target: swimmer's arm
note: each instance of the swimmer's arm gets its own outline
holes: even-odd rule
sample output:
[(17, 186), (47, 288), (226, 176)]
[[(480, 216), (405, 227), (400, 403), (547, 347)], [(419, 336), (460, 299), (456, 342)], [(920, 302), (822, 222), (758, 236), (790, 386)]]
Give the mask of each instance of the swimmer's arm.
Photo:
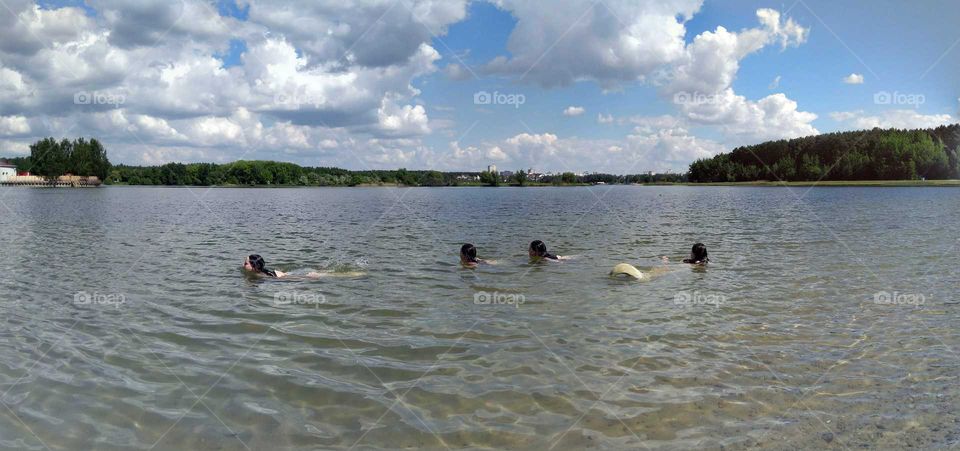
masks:
[(276, 276), (278, 278), (286, 277), (287, 275), (288, 274), (278, 270), (275, 270)]
[(482, 264), (491, 265), (495, 265), (499, 263), (495, 260), (485, 259), (481, 259), (478, 261)]

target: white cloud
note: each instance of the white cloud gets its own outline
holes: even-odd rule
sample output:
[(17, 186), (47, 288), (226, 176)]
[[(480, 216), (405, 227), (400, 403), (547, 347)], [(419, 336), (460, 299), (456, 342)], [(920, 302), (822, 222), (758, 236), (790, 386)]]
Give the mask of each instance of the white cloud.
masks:
[(861, 110), (830, 113), (830, 117), (834, 120), (845, 124), (854, 129), (892, 128), (903, 129), (921, 129), (932, 128), (957, 122), (958, 119), (948, 114), (941, 114), (925, 115), (911, 109), (886, 110), (878, 114), (870, 115)]
[(507, 74), (518, 77), (520, 81), (533, 82), (547, 87), (564, 86), (579, 80), (595, 80), (605, 87), (612, 88), (626, 82), (642, 80), (655, 70), (682, 57), (684, 50), (685, 21), (701, 8), (702, 0), (606, 0), (602, 3), (582, 0), (496, 0), (497, 6), (511, 13), (516, 19), (517, 23), (508, 40), (507, 47), (510, 57), (503, 56), (495, 58), (482, 68), (488, 73)]
[(664, 95), (674, 100), (684, 118), (695, 124), (717, 126), (724, 133), (727, 143), (732, 146), (772, 139), (800, 137), (819, 133), (811, 123), (817, 118), (816, 114), (800, 111), (797, 103), (781, 93), (773, 94), (753, 102), (734, 92), (732, 86), (742, 59), (770, 44), (780, 43), (781, 48), (799, 45), (806, 41), (808, 31), (790, 19), (783, 20), (778, 12), (768, 9), (759, 9), (756, 16), (762, 27), (731, 32), (722, 27), (699, 34), (686, 49), (684, 57), (674, 68), (669, 80), (662, 89)]
[(488, 150), (486, 156), (490, 159), (501, 162), (506, 161), (511, 159), (499, 146), (494, 146)]
[[(76, 134), (103, 137), (116, 162), (158, 161), (168, 148), (172, 158), (209, 157), (214, 154), (229, 159), (250, 151), (293, 152), (300, 157), (336, 158), (327, 142), (334, 140), (374, 161), (428, 154), (419, 140), (402, 140), (431, 133), (434, 129), (412, 80), (435, 71), (440, 55), (430, 46), (434, 34), (444, 34), (447, 26), (466, 17), (466, 0), (395, 2), (391, 0), (371, 0), (360, 3), (330, 2), (295, 5), (273, 0), (252, 0), (247, 21), (221, 16), (215, 7), (201, 0), (91, 0), (88, 4), (97, 14), (89, 15), (80, 7), (42, 8), (26, 0), (7, 0), (11, 10), (0, 14), (0, 118), (2, 136)], [(245, 42), (246, 49), (236, 66), (224, 68), (223, 56), (233, 40)], [(76, 103), (74, 96), (81, 93), (123, 99), (119, 104)], [(363, 139), (378, 139), (373, 147), (365, 148)], [(449, 122), (437, 121), (435, 127), (449, 127)], [(211, 149), (189, 152), (191, 146)]]
[(30, 126), (27, 120), (24, 116), (0, 116), (0, 136), (4, 136), (23, 135), (29, 133), (31, 130)]
[[(637, 170), (684, 169), (680, 160), (718, 152), (722, 144), (695, 137), (689, 130), (705, 128), (720, 130), (726, 144), (815, 133), (811, 123), (817, 116), (800, 110), (796, 102), (781, 93), (750, 101), (731, 89), (742, 59), (768, 46), (784, 48), (805, 42), (808, 30), (772, 10), (757, 10), (758, 27), (735, 32), (719, 27), (686, 41), (686, 22), (702, 7), (700, 0), (492, 0), (517, 20), (502, 56), (474, 69), (481, 74), (507, 75), (513, 80), (554, 88), (582, 81), (597, 82), (608, 96), (620, 95), (625, 85), (636, 82), (654, 84), (667, 99), (682, 90), (715, 94), (716, 104), (678, 105), (675, 114), (646, 117), (597, 114), (597, 123), (617, 123), (634, 129), (621, 139), (562, 138), (553, 133), (523, 133), (499, 140), (481, 136), (476, 145), (434, 149), (423, 143), (428, 135), (454, 134), (451, 114), (429, 117), (442, 109), (425, 104), (420, 89), (431, 89), (440, 66), (448, 79), (473, 78), (470, 69), (442, 57), (432, 45), (435, 37), (466, 17), (468, 0), (375, 0), (293, 4), (278, 0), (251, 0), (247, 21), (218, 15), (217, 8), (201, 0), (89, 0), (90, 15), (82, 8), (41, 8), (26, 0), (8, 0), (12, 14), (0, 14), (0, 133), (15, 150), (40, 135), (94, 135), (104, 139), (114, 161), (131, 163), (197, 160), (227, 161), (256, 152), (258, 158), (285, 159), (310, 164), (465, 168), (496, 161), (527, 167), (540, 163), (556, 165), (558, 170), (595, 168), (622, 173), (625, 160), (638, 163)], [(73, 96), (81, 91), (124, 99), (120, 104), (75, 104)], [(223, 67), (231, 41), (242, 41), (247, 48), (233, 67)], [(569, 117), (585, 114), (583, 106), (570, 106), (562, 112)]]
[[(439, 156), (447, 167), (456, 169), (471, 168), (478, 170), (491, 163), (500, 164), (507, 163), (512, 168), (534, 168), (541, 171), (574, 171), (593, 170), (612, 173), (641, 173), (647, 171), (668, 172), (685, 172), (690, 162), (696, 159), (713, 156), (725, 150), (724, 146), (713, 141), (692, 136), (682, 127), (648, 129), (638, 126), (621, 140), (561, 138), (552, 133), (522, 133), (496, 142), (486, 142), (476, 146), (461, 147), (457, 142), (450, 142), (449, 152)], [(653, 122), (665, 120), (657, 117)]]
[(408, 105), (401, 106), (394, 104), (391, 100), (384, 99), (378, 112), (379, 124), (381, 129), (388, 134), (394, 136), (405, 136), (421, 134), (426, 134), (430, 132), (429, 123), (425, 110), (421, 105), (412, 106)]
[(845, 84), (864, 84), (864, 77), (862, 74), (852, 73), (842, 79)]

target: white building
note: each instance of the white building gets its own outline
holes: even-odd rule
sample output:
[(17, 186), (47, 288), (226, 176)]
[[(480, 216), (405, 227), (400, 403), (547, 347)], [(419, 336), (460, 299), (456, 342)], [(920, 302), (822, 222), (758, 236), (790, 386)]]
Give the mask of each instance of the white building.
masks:
[(497, 167), (494, 165), (488, 165), (487, 170), (487, 172), (496, 173), (497, 173)]
[(8, 177), (12, 177), (17, 175), (16, 165), (11, 164), (4, 160), (0, 160), (0, 182), (8, 178)]

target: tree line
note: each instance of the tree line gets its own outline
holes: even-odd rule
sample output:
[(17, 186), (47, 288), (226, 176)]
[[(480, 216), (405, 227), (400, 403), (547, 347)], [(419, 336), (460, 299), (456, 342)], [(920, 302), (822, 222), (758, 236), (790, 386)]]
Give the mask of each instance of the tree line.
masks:
[(264, 186), (349, 186), (395, 184), (414, 186), (449, 186), (465, 183), (458, 177), (472, 173), (447, 173), (436, 171), (386, 170), (353, 171), (331, 167), (304, 167), (293, 163), (270, 161), (250, 161), (243, 160), (225, 164), (205, 163), (170, 163), (158, 166), (142, 166), (116, 165), (111, 171), (106, 183), (111, 184), (181, 186), (189, 185), (200, 186), (235, 185)]
[(72, 141), (65, 139), (58, 141), (53, 138), (45, 138), (35, 143), (30, 146), (30, 156), (8, 159), (11, 163), (16, 165), (19, 172), (29, 172), (35, 175), (52, 178), (67, 174), (82, 176), (96, 176), (102, 180), (106, 179), (112, 167), (102, 143), (95, 139), (87, 140), (81, 137)]
[(374, 170), (354, 171), (332, 167), (306, 167), (291, 163), (271, 161), (238, 161), (224, 164), (206, 163), (169, 163), (157, 166), (112, 165), (102, 144), (96, 139), (78, 138), (74, 140), (46, 138), (30, 145), (30, 156), (7, 158), (19, 171), (52, 178), (67, 174), (98, 177), (106, 184), (186, 186), (217, 186), (221, 185), (250, 186), (346, 186), (377, 185), (429, 186), (508, 185), (516, 186), (541, 185), (664, 183), (686, 182), (686, 174), (641, 174), (633, 175), (595, 174), (577, 175), (572, 172), (541, 176), (536, 180), (529, 180), (526, 172), (520, 169), (508, 177), (488, 172), (443, 172), (432, 170)]
[(932, 129), (909, 130), (876, 128), (871, 130), (841, 132), (784, 140), (770, 141), (755, 145), (739, 147), (728, 153), (720, 154), (712, 158), (697, 160), (690, 165), (688, 176), (690, 182), (739, 182), (765, 180), (793, 181), (844, 180), (890, 180), (953, 179), (960, 178), (960, 125), (956, 124)]
[(250, 161), (243, 160), (225, 164), (203, 163), (170, 163), (159, 166), (140, 166), (118, 165), (113, 167), (104, 183), (133, 185), (202, 186), (233, 185), (238, 186), (353, 186), (376, 185), (431, 186), (509, 185), (520, 186), (535, 184), (550, 184), (554, 185), (608, 183), (606, 184), (680, 182), (687, 180), (684, 174), (651, 174), (633, 175), (591, 174), (579, 176), (569, 172), (554, 176), (545, 176), (536, 182), (529, 181), (523, 171), (518, 171), (513, 176), (505, 178), (498, 174), (486, 172), (443, 172), (431, 170), (410, 170), (403, 168), (396, 170), (374, 170), (354, 171), (331, 167), (305, 167), (291, 163), (271, 161)]

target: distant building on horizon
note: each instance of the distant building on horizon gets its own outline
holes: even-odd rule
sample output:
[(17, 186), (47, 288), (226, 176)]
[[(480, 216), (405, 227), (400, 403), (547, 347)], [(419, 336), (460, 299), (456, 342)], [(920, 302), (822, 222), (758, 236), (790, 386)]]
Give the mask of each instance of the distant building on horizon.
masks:
[(13, 177), (17, 176), (17, 170), (16, 165), (11, 163), (6, 160), (0, 160), (0, 181), (4, 180), (9, 177)]
[(487, 170), (487, 172), (496, 173), (497, 173), (497, 169), (496, 165), (488, 165)]

